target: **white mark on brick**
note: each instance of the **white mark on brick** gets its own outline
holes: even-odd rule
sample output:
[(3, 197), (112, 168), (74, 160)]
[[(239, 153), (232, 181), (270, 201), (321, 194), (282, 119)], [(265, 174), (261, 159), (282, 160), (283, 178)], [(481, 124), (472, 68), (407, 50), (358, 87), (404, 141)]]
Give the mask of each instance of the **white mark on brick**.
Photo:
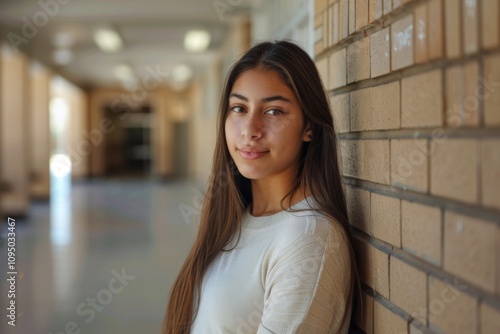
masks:
[(390, 47), (389, 44), (389, 33), (387, 32), (385, 36), (385, 40), (387, 48), (386, 46), (385, 51), (384, 53), (385, 57), (389, 57), (389, 55), (387, 49), (388, 51)]
[(412, 44), (412, 40), (413, 26), (411, 23), (407, 28), (401, 31), (400, 31), (395, 34), (394, 49), (395, 52), (402, 50), (406, 47), (411, 46)]
[(421, 19), (418, 20), (417, 32), (418, 30), (417, 37), (418, 39), (422, 41), (425, 39), (426, 35), (425, 31), (426, 25), (425, 21)]
[(460, 220), (457, 222), (456, 229), (457, 234), (461, 234), (463, 232), (463, 228), (464, 222), (461, 220)]

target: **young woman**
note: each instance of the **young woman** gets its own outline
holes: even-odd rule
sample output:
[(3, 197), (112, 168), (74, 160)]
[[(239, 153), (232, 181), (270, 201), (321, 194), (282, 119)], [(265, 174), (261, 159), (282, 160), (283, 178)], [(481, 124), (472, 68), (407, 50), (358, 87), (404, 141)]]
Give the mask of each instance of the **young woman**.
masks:
[(313, 62), (301, 48), (285, 40), (273, 43), (265, 42), (252, 47), (231, 69), (224, 88), (218, 122), (218, 134), (208, 191), (203, 206), (199, 233), (174, 285), (165, 317), (163, 333), (173, 334), (186, 333), (204, 334), (213, 333), (348, 333), (355, 290), (360, 288), (338, 162), (335, 133), (327, 99), (317, 70)]

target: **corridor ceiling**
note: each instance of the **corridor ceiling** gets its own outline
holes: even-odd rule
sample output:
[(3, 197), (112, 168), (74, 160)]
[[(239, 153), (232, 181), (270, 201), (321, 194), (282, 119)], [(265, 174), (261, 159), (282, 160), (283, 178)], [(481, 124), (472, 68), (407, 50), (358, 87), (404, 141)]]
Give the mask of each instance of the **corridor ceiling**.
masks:
[[(125, 64), (130, 66), (139, 80), (148, 73), (148, 69), (159, 69), (164, 73), (171, 70), (176, 66), (184, 64), (193, 68), (196, 73), (203, 69), (213, 59), (216, 52), (221, 45), (227, 33), (230, 21), (249, 11), (252, 0), (0, 0), (0, 32), (2, 37), (8, 44), (17, 43), (19, 48), (38, 60), (43, 64), (54, 69), (68, 79), (82, 87), (118, 87), (119, 82), (114, 73), (117, 66)], [(121, 51), (110, 53), (102, 52), (93, 40), (93, 33), (99, 26), (112, 26), (122, 38), (124, 45)], [(184, 48), (184, 36), (190, 29), (205, 29), (211, 33), (210, 47), (205, 51), (197, 53), (189, 53)], [(53, 59), (56, 43), (53, 39), (63, 31), (63, 43), (67, 44), (73, 55), (69, 64), (64, 66), (56, 64)]]

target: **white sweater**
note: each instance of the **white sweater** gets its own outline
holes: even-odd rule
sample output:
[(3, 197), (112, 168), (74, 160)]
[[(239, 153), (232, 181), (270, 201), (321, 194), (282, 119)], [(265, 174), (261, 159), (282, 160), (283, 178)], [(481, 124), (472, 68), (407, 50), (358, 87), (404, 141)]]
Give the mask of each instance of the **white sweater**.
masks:
[[(330, 223), (324, 216), (312, 211), (298, 212), (293, 213), (284, 211), (268, 216), (253, 217), (248, 210), (243, 217), (241, 237), (234, 249), (220, 253), (209, 266), (204, 277), (201, 290), (199, 308), (191, 328), (191, 334), (256, 333), (260, 334), (269, 333), (339, 333), (344, 334), (348, 332), (352, 308), (352, 289), (351, 264), (347, 239), (339, 226)], [(313, 205), (313, 201), (310, 197), (294, 205), (291, 209), (304, 209), (309, 207), (308, 203)], [(236, 238), (224, 249), (231, 249), (236, 242)], [(341, 321), (346, 312), (346, 321)]]

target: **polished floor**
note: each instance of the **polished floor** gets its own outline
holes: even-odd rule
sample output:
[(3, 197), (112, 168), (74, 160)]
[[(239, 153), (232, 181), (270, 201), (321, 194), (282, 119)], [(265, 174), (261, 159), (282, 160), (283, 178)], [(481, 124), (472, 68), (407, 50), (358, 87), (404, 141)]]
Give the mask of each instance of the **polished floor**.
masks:
[[(16, 327), (7, 324), (8, 288), (6, 276), (0, 282), (1, 333), (53, 334), (68, 333), (159, 333), (165, 310), (169, 289), (194, 239), (197, 226), (196, 221), (197, 205), (201, 191), (191, 183), (178, 181), (160, 183), (153, 180), (110, 180), (88, 181), (72, 184), (67, 177), (58, 178), (52, 177), (52, 195), (50, 203), (35, 203), (31, 205), (28, 219), (16, 221), (16, 266), (18, 271), (16, 289)], [(6, 218), (3, 219), (0, 265), (4, 273), (7, 267)]]

